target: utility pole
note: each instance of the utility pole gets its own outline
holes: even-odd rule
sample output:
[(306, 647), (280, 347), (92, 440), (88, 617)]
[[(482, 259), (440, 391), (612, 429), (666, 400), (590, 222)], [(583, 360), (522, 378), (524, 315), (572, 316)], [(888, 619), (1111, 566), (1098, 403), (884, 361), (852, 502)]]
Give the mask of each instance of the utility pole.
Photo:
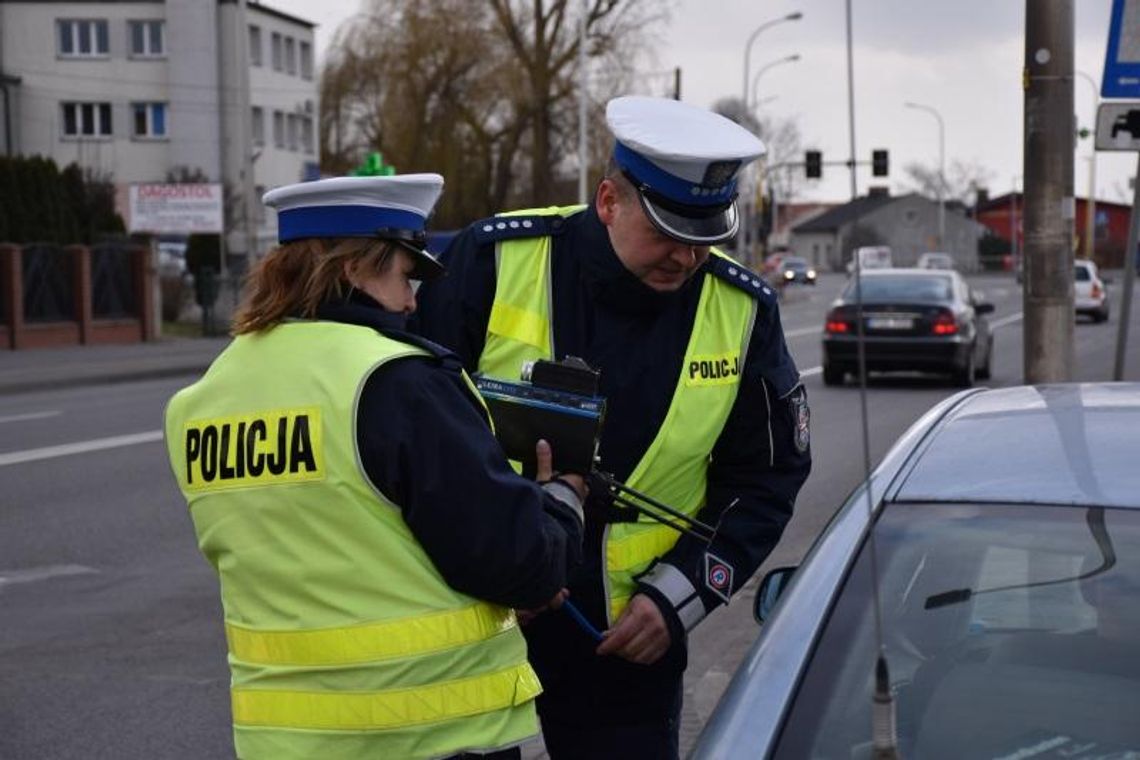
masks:
[(238, 0), (238, 19), (236, 40), (237, 48), (236, 53), (239, 89), (237, 109), (239, 130), (238, 141), (241, 164), (241, 190), (246, 252), (246, 272), (252, 271), (256, 262), (258, 238), (256, 216), (257, 203), (252, 146), (252, 117), (248, 17), (247, 0)]
[(1046, 3), (1026, 0), (1026, 29), (1024, 85), (1024, 241), (1025, 273), (1023, 297), (1024, 309), (1024, 381), (1029, 384), (1071, 381), (1074, 361), (1074, 326), (1072, 237), (1075, 212), (1073, 165), (1074, 137), (1073, 123), (1074, 87), (1074, 0), (1052, 0)]
[(579, 83), (578, 102), (578, 148), (579, 166), (578, 189), (578, 203), (583, 204), (587, 203), (588, 156), (588, 136), (587, 103), (588, 80), (586, 46), (589, 5), (586, 0), (582, 0), (580, 9), (578, 51), (577, 59)]

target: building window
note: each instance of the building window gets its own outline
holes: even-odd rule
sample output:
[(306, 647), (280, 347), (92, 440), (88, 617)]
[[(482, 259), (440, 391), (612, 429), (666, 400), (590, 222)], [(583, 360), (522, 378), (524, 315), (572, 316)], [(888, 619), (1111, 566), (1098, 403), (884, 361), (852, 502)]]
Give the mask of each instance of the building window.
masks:
[(306, 80), (313, 80), (313, 64), (312, 47), (309, 42), (299, 41), (300, 69), (302, 78)]
[(299, 146), (298, 116), (294, 114), (288, 114), (286, 119), (287, 141), (289, 151), (297, 151)]
[(111, 104), (107, 102), (66, 102), (62, 104), (63, 130), (63, 137), (110, 137), (112, 133)]
[(301, 145), (304, 152), (310, 155), (314, 154), (314, 142), (313, 117), (306, 116), (301, 118)]
[(296, 61), (295, 40), (291, 37), (284, 37), (284, 48), (285, 68), (287, 74), (294, 75), (297, 73)]
[(164, 38), (164, 22), (159, 20), (128, 21), (131, 57), (161, 57), (165, 55)]
[(262, 147), (265, 143), (265, 134), (264, 111), (262, 107), (253, 106), (251, 113), (251, 132), (253, 145)]
[(282, 71), (282, 35), (274, 31), (271, 35), (271, 57), (272, 67), (274, 71)]
[(57, 21), (58, 41), (59, 46), (58, 55), (68, 57), (100, 57), (109, 55), (108, 21), (104, 19), (66, 19)]
[(273, 112), (273, 122), (274, 144), (275, 148), (285, 148), (285, 125), (284, 113), (278, 109)]
[(262, 51), (262, 36), (260, 27), (253, 25), (249, 25), (249, 58), (251, 66), (260, 67), (263, 65)]
[(166, 127), (166, 103), (152, 103), (135, 103), (131, 104), (132, 112), (132, 136), (136, 138), (165, 138), (167, 134)]

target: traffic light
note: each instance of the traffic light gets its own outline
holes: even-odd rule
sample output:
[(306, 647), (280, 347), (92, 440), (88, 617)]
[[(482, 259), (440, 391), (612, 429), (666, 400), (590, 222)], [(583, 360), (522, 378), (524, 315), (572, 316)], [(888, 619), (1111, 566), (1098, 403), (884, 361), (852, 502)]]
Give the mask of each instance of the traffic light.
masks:
[(805, 152), (805, 170), (807, 178), (820, 178), (822, 175), (822, 155), (820, 151), (816, 150), (809, 150)]
[(872, 151), (872, 170), (873, 176), (878, 177), (888, 176), (889, 172), (889, 166), (888, 151), (885, 149), (878, 149)]

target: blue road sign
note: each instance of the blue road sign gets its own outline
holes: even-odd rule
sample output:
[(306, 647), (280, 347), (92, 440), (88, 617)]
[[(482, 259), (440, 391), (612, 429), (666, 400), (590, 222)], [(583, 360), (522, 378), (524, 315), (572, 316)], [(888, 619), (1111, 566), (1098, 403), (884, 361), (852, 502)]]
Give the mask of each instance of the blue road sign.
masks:
[(1140, 98), (1140, 0), (1113, 0), (1112, 10), (1101, 89), (1101, 97), (1106, 98), (1117, 98), (1136, 99)]

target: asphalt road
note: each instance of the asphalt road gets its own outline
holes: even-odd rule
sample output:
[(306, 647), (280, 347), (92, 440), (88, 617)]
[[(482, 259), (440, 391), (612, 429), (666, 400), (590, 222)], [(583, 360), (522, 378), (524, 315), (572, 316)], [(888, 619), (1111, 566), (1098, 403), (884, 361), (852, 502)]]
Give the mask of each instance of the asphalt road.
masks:
[[(164, 401), (187, 380), (169, 379), (18, 394), (0, 400), (0, 758), (218, 758), (231, 756), (225, 649), (215, 577), (197, 551), (190, 519), (173, 483), (158, 434)], [(766, 566), (795, 562), (863, 474), (859, 393), (857, 387), (824, 388), (820, 374), (819, 328), (827, 305), (843, 281), (827, 275), (819, 286), (792, 290), (781, 307), (790, 347), (804, 376), (811, 403), (814, 467), (784, 541)], [(742, 593), (732, 605), (714, 614), (692, 635), (682, 745), (689, 747), (757, 630), (751, 619), (750, 594)], [(867, 394), (872, 463), (927, 408), (955, 391), (944, 380), (916, 378), (873, 379)], [(993, 386), (1021, 383), (1021, 291), (1008, 275), (972, 279), (997, 306)], [(1077, 323), (1077, 379), (1102, 381), (1111, 375), (1117, 316), (1105, 325)], [(1128, 379), (1140, 380), (1140, 310), (1134, 310)], [(542, 756), (536, 746), (527, 755)]]

